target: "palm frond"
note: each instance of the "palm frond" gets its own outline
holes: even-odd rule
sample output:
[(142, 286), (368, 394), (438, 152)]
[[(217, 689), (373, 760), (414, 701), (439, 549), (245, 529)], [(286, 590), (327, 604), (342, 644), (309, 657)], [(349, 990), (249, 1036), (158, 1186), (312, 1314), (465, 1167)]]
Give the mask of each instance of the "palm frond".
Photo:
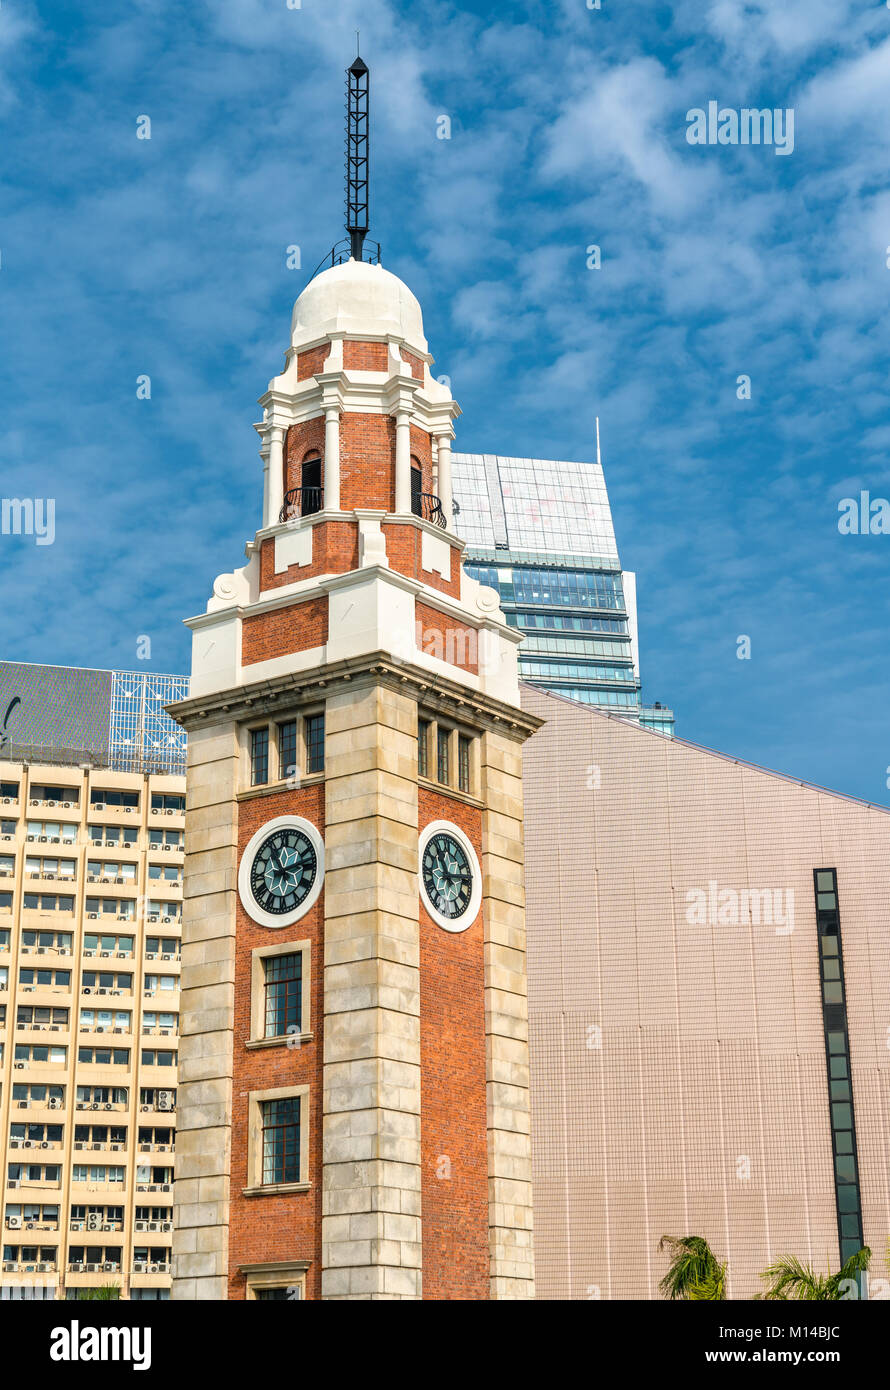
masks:
[(689, 1301), (726, 1301), (726, 1263), (720, 1264), (715, 1261), (713, 1269), (699, 1282), (691, 1284), (687, 1290), (686, 1297)]
[(720, 1265), (705, 1238), (697, 1236), (676, 1237), (663, 1235), (657, 1249), (669, 1251), (672, 1257), (669, 1269), (659, 1284), (660, 1292), (669, 1299), (721, 1300), (725, 1298), (725, 1279), (726, 1265)]
[(783, 1256), (772, 1263), (760, 1276), (769, 1285), (763, 1294), (763, 1299), (772, 1301), (789, 1300), (822, 1301), (825, 1297), (825, 1280), (809, 1266), (804, 1264), (795, 1256)]
[(869, 1247), (865, 1247), (850, 1257), (836, 1274), (819, 1275), (811, 1266), (803, 1264), (796, 1256), (784, 1256), (778, 1259), (761, 1274), (761, 1278), (767, 1282), (767, 1287), (761, 1297), (766, 1300), (817, 1301), (840, 1301), (846, 1297), (851, 1283), (858, 1283), (857, 1276), (868, 1270), (871, 1254)]
[(860, 1297), (862, 1280), (858, 1276), (868, 1272), (871, 1259), (871, 1251), (869, 1247), (863, 1247), (857, 1252), (848, 1258), (837, 1274), (830, 1277), (829, 1282), (832, 1288), (830, 1296), (835, 1301), (845, 1300), (851, 1292), (851, 1286), (856, 1290), (851, 1296), (855, 1298)]

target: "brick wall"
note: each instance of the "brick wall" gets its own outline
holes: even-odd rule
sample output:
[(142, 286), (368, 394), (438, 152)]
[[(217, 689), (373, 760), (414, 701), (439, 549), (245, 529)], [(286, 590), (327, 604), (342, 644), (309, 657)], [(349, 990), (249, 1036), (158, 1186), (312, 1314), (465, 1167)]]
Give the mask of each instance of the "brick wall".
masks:
[(410, 365), (412, 377), (420, 381), (424, 381), (424, 364), (423, 360), (403, 347), (401, 349), (401, 357), (403, 361)]
[(330, 351), (330, 343), (326, 342), (304, 352), (298, 354), (297, 361), (297, 377), (298, 381), (306, 380), (324, 370), (324, 365)]
[(384, 342), (370, 342), (345, 339), (343, 343), (343, 363), (344, 369), (381, 372), (388, 372), (389, 354), (388, 344)]
[(323, 415), (288, 428), (285, 444), (285, 490), (301, 487), (301, 463), (308, 454), (316, 454), (322, 458), (322, 485), (324, 481), (324, 472), (323, 468), (325, 433), (325, 423)]
[(460, 553), (456, 546), (451, 548), (451, 579), (445, 579), (437, 572), (424, 570), (422, 564), (422, 547), (421, 532), (418, 527), (397, 523), (384, 523), (381, 528), (385, 536), (390, 567), (400, 573), (405, 574), (454, 597), (460, 597)]
[[(311, 1260), (306, 1280), (307, 1299), (320, 1297), (323, 1008), (324, 890), (311, 910), (293, 926), (277, 930), (256, 925), (238, 902), (236, 912), (232, 1154), (230, 1205), (229, 1298), (245, 1299), (245, 1279), (238, 1271), (240, 1264), (290, 1260)], [(241, 1189), (249, 1185), (247, 1164), (248, 1092), (290, 1085), (310, 1085), (309, 1106), (309, 1192), (245, 1198)], [(298, 1048), (278, 1047), (249, 1051), (243, 1046), (250, 1033), (251, 952), (254, 948), (289, 940), (311, 940), (311, 985), (310, 1026), (314, 1039)], [(269, 820), (283, 814), (300, 814), (324, 831), (324, 786), (317, 784), (239, 803), (238, 860), (252, 835)]]
[(320, 575), (346, 573), (358, 567), (358, 522), (331, 521), (317, 523), (312, 530), (313, 549), (311, 562), (306, 566), (293, 565), (277, 575), (274, 566), (274, 539), (261, 542), (260, 572), (261, 592)]
[(266, 613), (244, 617), (242, 627), (242, 665), (248, 665), (324, 645), (328, 636), (328, 597), (324, 596), (302, 601), (295, 601), (291, 606)]
[(392, 417), (376, 414), (343, 412), (340, 421), (341, 506), (345, 511), (357, 507), (393, 510), (394, 504), (395, 421)]
[(478, 672), (478, 632), (474, 629), (416, 599), (415, 603), (416, 639), (418, 648), (430, 655), (474, 674)]
[[(463, 933), (449, 933), (434, 923), (420, 902), (421, 1163), (423, 1299), (485, 1299), (489, 1298), (488, 1190), (483, 938), (482, 915)], [(419, 789), (419, 831), (433, 820), (450, 820), (466, 833), (481, 857), (481, 812), (442, 793)]]
[(433, 480), (431, 438), (428, 432), (413, 424), (410, 427), (410, 446), (413, 466), (420, 464), (422, 475), (422, 491), (429, 493), (434, 493)]

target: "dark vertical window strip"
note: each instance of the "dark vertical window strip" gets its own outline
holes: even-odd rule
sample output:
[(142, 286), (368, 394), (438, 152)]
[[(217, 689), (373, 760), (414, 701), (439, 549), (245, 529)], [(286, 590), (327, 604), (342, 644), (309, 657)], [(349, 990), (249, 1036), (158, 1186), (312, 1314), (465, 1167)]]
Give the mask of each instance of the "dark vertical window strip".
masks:
[(314, 773), (323, 771), (325, 766), (325, 714), (308, 715), (305, 720), (305, 734), (307, 769), (307, 773)]
[(255, 786), (264, 784), (268, 782), (268, 762), (269, 740), (268, 728), (265, 727), (251, 731), (251, 784)]
[(470, 739), (461, 733), (458, 738), (458, 780), (459, 790), (465, 793), (470, 793)]
[(279, 778), (283, 780), (297, 776), (299, 772), (297, 753), (297, 720), (290, 720), (278, 725), (279, 761)]
[(429, 752), (430, 722), (422, 719), (418, 723), (418, 775), (426, 779), (429, 775)]
[(437, 778), (440, 783), (448, 785), (450, 780), (449, 761), (449, 743), (450, 731), (438, 725), (437, 730)]
[(859, 1176), (844, 972), (836, 869), (814, 869), (814, 885), (819, 953), (820, 978), (828, 1086), (838, 1230), (841, 1264), (863, 1247), (863, 1236)]

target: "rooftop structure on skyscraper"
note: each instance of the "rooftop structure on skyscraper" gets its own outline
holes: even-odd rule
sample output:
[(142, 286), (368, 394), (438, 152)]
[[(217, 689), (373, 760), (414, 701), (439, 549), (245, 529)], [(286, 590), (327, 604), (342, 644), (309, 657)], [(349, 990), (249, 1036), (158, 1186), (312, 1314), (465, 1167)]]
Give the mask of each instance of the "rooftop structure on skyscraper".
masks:
[(185, 772), (186, 742), (184, 731), (166, 714), (165, 705), (188, 696), (188, 676), (147, 671), (114, 671), (2, 661), (0, 668), (0, 757), (23, 762), (106, 767), (122, 772), (180, 774)]

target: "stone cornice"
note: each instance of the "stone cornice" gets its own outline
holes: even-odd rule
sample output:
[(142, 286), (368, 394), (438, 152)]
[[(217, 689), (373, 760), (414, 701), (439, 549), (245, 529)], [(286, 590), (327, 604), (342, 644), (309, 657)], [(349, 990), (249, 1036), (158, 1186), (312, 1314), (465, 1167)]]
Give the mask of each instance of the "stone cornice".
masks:
[(297, 346), (292, 345), (286, 350), (285, 357), (287, 363), (294, 357), (305, 353), (325, 344), (337, 341), (374, 342), (385, 342), (407, 350), (414, 356), (432, 365), (435, 359), (431, 353), (418, 347), (412, 347), (407, 338), (402, 335), (379, 332), (352, 332), (336, 329), (305, 340)]
[(436, 400), (427, 394), (426, 384), (409, 375), (376, 373), (354, 369), (338, 368), (330, 372), (324, 372), (295, 384), (292, 390), (270, 389), (258, 401), (264, 409), (264, 420), (253, 425), (261, 437), (268, 428), (303, 423), (325, 413), (324, 397), (335, 390), (339, 397), (343, 413), (378, 413), (389, 415), (401, 407), (406, 395), (410, 397), (411, 422), (431, 432), (448, 433), (449, 422), (462, 413), (454, 399)]
[(323, 510), (305, 518), (297, 518), (257, 530), (253, 541), (248, 541), (245, 546), (245, 554), (249, 557), (258, 549), (261, 542), (292, 531), (320, 524), (328, 521), (357, 523), (361, 515), (379, 517), (382, 525), (390, 526), (395, 524), (414, 527), (440, 539), (444, 539), (462, 554), (466, 548), (466, 542), (454, 533), (412, 513), (392, 513), (376, 509), (357, 508), (349, 511), (337, 511)]
[(239, 618), (252, 617), (320, 597), (333, 591), (376, 580), (388, 583), (421, 599), (427, 606), (477, 630), (486, 629), (493, 631), (517, 645), (524, 639), (522, 633), (508, 625), (492, 613), (474, 612), (453, 597), (388, 567), (377, 565), (370, 565), (340, 574), (315, 577), (297, 582), (301, 587), (285, 586), (264, 591), (264, 596), (252, 603), (244, 604), (233, 603), (229, 608), (217, 609), (185, 619), (184, 624), (192, 631), (216, 625), (222, 616), (230, 617), (235, 612)]
[(532, 735), (545, 721), (528, 712), (465, 687), (456, 681), (379, 651), (248, 685), (183, 700), (167, 707), (167, 712), (187, 730), (205, 726), (205, 719), (213, 723), (250, 720), (317, 702), (319, 697), (380, 684), (400, 692), (413, 694), (422, 706), (460, 722), (499, 733), (520, 743)]

